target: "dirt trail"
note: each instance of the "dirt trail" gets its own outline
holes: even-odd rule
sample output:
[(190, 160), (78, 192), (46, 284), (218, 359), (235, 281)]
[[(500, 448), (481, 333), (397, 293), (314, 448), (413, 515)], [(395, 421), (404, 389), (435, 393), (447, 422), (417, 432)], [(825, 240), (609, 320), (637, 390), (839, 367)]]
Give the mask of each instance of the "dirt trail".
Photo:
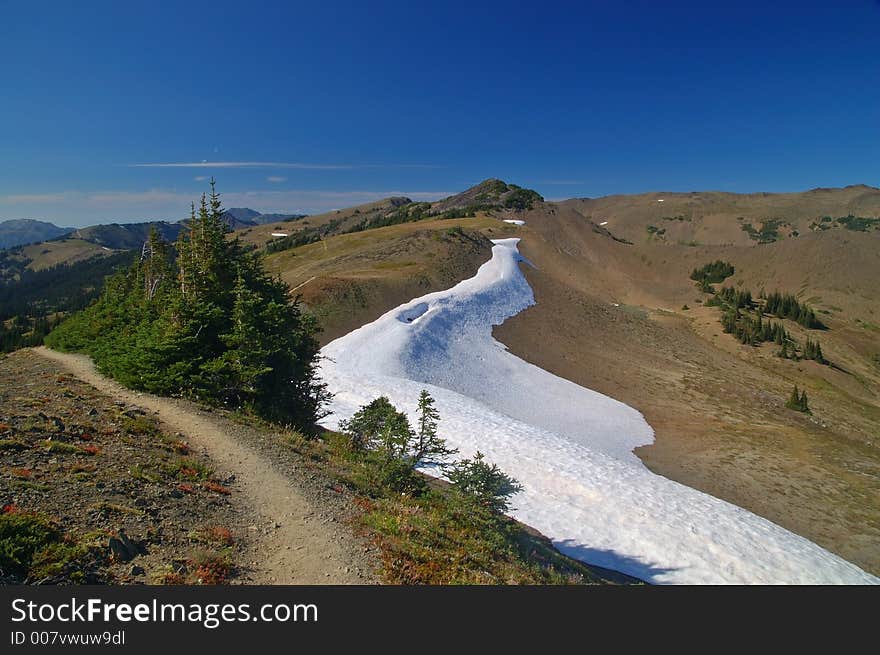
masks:
[(62, 353), (39, 347), (34, 352), (61, 365), (74, 376), (116, 399), (156, 412), (159, 419), (173, 430), (180, 432), (193, 444), (205, 449), (218, 466), (236, 475), (237, 484), (260, 515), (261, 523), (271, 525), (274, 529), (257, 535), (256, 569), (250, 581), (256, 584), (351, 584), (373, 582), (359, 573), (348, 554), (353, 545), (344, 542), (351, 538), (339, 524), (323, 524), (315, 517), (317, 508), (266, 458), (234, 437), (222, 418), (202, 415), (189, 403), (128, 390), (96, 371), (88, 356)]

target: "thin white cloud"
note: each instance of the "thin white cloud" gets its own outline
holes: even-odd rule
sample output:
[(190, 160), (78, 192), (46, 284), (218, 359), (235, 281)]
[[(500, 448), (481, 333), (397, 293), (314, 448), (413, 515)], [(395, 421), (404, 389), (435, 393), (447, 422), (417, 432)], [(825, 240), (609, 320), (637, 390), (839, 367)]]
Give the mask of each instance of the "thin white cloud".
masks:
[(194, 180), (198, 182), (202, 182), (207, 180), (210, 178), (207, 176), (202, 175), (194, 177)]
[(123, 202), (134, 203), (173, 201), (179, 198), (180, 194), (172, 191), (154, 190), (132, 192), (122, 191), (101, 191), (87, 192), (69, 191), (56, 193), (36, 194), (22, 194), (0, 195), (0, 205), (60, 204), (75, 203), (79, 204), (83, 203), (93, 206)]
[(129, 164), (126, 166), (136, 168), (224, 168), (228, 169), (235, 168), (281, 168), (311, 170), (343, 170), (381, 168), (423, 168), (427, 169), (440, 168), (439, 166), (423, 164), (318, 164), (295, 162), (240, 161), (210, 161), (204, 160), (200, 162), (174, 162)]
[(288, 179), (287, 178), (282, 176), (270, 176), (266, 178), (268, 182), (273, 183), (280, 183), (284, 182)]
[[(191, 202), (198, 199), (200, 191), (185, 192), (173, 190), (154, 189), (143, 191), (69, 191), (55, 193), (0, 195), (0, 220), (11, 218), (37, 218), (54, 222), (60, 225), (91, 225), (103, 222), (125, 222), (149, 220), (177, 220), (188, 215)], [(352, 190), (336, 191), (303, 189), (305, 190), (263, 190), (220, 193), (225, 207), (249, 207), (265, 213), (322, 213), (338, 208), (373, 202), (392, 196), (406, 196), (416, 201), (433, 201), (452, 195), (453, 191), (393, 190)]]

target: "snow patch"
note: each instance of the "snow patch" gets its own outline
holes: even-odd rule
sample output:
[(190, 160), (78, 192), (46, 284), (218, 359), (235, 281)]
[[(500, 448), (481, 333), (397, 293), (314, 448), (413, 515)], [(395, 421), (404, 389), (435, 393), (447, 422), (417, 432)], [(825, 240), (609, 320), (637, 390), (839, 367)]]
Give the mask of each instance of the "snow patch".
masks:
[(525, 221), (524, 220), (514, 219), (503, 219), (503, 222), (514, 225), (521, 226), (525, 225)]
[(492, 327), (535, 303), (532, 291), (519, 268), (518, 239), (495, 240), (491, 257), (474, 276), (445, 291), (428, 294), (401, 306), (324, 347), (320, 373), (334, 394), (326, 424), (333, 429), (376, 396), (384, 395), (414, 420), (419, 392), (425, 387), (434, 397), (441, 416), (440, 434), (466, 458), (477, 450), (521, 482), (525, 489), (513, 499), (513, 515), (549, 536), (561, 551), (584, 561), (623, 572), (653, 583), (878, 583), (874, 577), (811, 542), (745, 510), (650, 472), (631, 451), (653, 441), (653, 431), (639, 412), (623, 403), (555, 376), (512, 355), (492, 337)]

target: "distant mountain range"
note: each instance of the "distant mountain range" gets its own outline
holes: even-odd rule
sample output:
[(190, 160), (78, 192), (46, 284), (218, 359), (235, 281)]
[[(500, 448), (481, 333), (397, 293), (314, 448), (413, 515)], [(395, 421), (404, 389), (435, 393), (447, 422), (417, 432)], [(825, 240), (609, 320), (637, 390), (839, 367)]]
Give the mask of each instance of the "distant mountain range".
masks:
[[(177, 222), (155, 221), (132, 223), (117, 223), (101, 224), (82, 228), (60, 227), (48, 222), (29, 219), (17, 219), (0, 222), (0, 249), (4, 249), (58, 239), (64, 237), (82, 240), (115, 250), (139, 248), (145, 240), (151, 227), (155, 226), (166, 240), (174, 240), (185, 225), (187, 218)], [(223, 213), (224, 219), (232, 230), (277, 222), (297, 220), (306, 216), (301, 214), (262, 214), (250, 208), (230, 208)]]
[(3, 249), (56, 238), (72, 232), (74, 228), (59, 227), (51, 223), (32, 219), (14, 219), (0, 222), (0, 249)]
[(234, 230), (246, 227), (286, 221), (290, 221), (304, 218), (306, 214), (281, 214), (277, 213), (263, 214), (249, 208), (231, 208), (223, 211), (223, 216), (230, 228)]

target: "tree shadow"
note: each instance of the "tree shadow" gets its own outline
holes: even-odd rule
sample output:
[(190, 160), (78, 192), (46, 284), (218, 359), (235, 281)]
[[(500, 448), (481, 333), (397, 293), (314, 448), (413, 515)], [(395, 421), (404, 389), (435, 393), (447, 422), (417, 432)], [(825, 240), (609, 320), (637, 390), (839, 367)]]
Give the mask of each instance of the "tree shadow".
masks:
[[(556, 548), (566, 555), (595, 567), (605, 569), (610, 575), (604, 576), (615, 582), (627, 582), (626, 577), (634, 578), (649, 584), (657, 584), (656, 578), (670, 572), (678, 570), (674, 568), (665, 568), (613, 551), (589, 547), (572, 540), (553, 541)], [(618, 579), (614, 576), (615, 572), (623, 575)]]

